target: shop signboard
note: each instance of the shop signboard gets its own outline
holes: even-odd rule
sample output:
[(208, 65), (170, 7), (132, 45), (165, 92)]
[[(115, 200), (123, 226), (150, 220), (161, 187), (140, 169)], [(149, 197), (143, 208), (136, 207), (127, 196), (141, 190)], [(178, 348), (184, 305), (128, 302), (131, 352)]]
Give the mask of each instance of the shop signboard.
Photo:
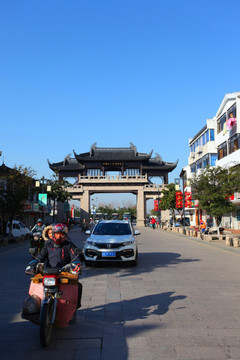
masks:
[(48, 194), (44, 193), (45, 194), (41, 193), (39, 194), (38, 195), (38, 203), (39, 205), (45, 207), (43, 206), (47, 206), (47, 195)]
[(33, 206), (33, 210), (34, 212), (38, 212), (39, 210), (39, 204), (38, 203), (34, 203)]

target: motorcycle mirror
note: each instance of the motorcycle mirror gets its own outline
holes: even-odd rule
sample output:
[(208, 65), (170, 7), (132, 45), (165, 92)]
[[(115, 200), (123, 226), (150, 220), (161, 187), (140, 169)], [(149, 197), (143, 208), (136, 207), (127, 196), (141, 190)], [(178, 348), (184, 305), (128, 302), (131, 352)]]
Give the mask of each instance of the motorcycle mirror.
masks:
[(80, 255), (82, 253), (82, 249), (78, 248), (76, 249), (74, 250), (76, 251), (74, 251), (76, 255)]
[(29, 252), (33, 257), (35, 255), (36, 251), (36, 249), (34, 248), (29, 248)]

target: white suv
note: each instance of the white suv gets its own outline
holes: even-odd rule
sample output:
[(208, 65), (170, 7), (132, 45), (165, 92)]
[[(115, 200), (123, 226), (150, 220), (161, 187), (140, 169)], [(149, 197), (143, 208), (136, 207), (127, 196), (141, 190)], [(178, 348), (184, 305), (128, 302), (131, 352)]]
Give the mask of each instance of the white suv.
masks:
[(97, 223), (92, 232), (92, 234), (88, 229), (85, 233), (91, 236), (85, 241), (84, 250), (85, 264), (88, 265), (92, 264), (95, 262), (128, 262), (133, 265), (137, 265), (137, 258), (138, 254), (137, 241), (134, 236), (141, 234), (138, 230), (134, 230), (130, 222), (126, 221), (116, 220), (102, 220)]

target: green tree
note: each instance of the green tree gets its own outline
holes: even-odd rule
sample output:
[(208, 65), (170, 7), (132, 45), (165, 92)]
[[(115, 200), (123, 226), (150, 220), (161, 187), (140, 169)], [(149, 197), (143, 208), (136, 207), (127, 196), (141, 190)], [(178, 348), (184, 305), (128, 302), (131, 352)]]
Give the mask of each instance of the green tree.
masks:
[(98, 213), (107, 214), (108, 218), (110, 219), (112, 217), (112, 213), (115, 212), (117, 212), (117, 210), (108, 205), (104, 206), (99, 206), (96, 212)]
[(228, 213), (233, 211), (236, 207), (229, 199), (229, 195), (233, 194), (239, 187), (236, 180), (240, 178), (240, 172), (239, 168), (234, 170), (233, 169), (229, 170), (219, 167), (215, 167), (209, 168), (209, 167), (204, 170), (202, 174), (193, 178), (191, 183), (193, 198), (199, 201), (199, 206), (201, 209), (205, 209), (208, 214), (214, 217), (219, 231), (219, 227), (222, 219), (223, 214)]
[(233, 192), (239, 192), (240, 190), (240, 165), (236, 166), (235, 166), (229, 169), (229, 182), (231, 182), (232, 186)]
[(176, 200), (176, 195), (175, 184), (171, 183), (167, 185), (166, 186), (162, 191), (162, 195), (160, 203), (160, 209), (163, 210), (170, 210), (172, 214), (173, 222), (174, 224), (175, 222), (175, 218)]
[[(16, 215), (24, 209), (24, 205), (29, 196), (31, 189), (34, 185), (34, 181), (33, 176), (35, 176), (35, 171), (29, 167), (25, 167), (22, 165), (16, 166), (12, 169), (6, 167), (7, 171), (1, 174), (0, 187), (0, 205), (1, 211), (9, 214), (10, 228), (12, 221)], [(8, 235), (10, 236), (11, 231)]]
[(119, 215), (119, 219), (123, 219), (123, 214), (126, 212), (130, 213), (132, 218), (136, 218), (136, 206), (130, 207), (120, 207), (116, 209), (117, 208), (112, 208), (111, 206), (107, 205), (105, 206), (99, 206), (97, 210), (98, 213), (108, 214), (108, 218), (111, 219), (113, 213), (118, 213)]
[(123, 214), (126, 213), (130, 213), (132, 219), (135, 219), (136, 217), (136, 206), (131, 206), (133, 207), (122, 207), (118, 209), (119, 217), (121, 219), (123, 219)]
[(69, 200), (73, 197), (64, 189), (67, 187), (71, 187), (71, 184), (68, 182), (64, 180), (58, 180), (58, 176), (56, 173), (49, 182), (49, 185), (51, 185), (51, 190), (49, 193), (49, 198), (50, 198), (54, 201), (53, 210), (54, 208), (53, 215), (53, 221), (54, 223), (55, 211), (55, 207), (56, 201), (65, 203), (64, 202)]

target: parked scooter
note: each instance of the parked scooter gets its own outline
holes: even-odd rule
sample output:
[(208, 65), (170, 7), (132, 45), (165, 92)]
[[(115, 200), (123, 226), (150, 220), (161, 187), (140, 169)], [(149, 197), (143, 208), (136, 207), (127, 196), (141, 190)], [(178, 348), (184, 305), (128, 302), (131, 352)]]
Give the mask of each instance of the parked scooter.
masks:
[[(76, 322), (76, 315), (78, 295), (78, 274), (74, 273), (70, 273), (71, 264), (69, 264), (60, 269), (58, 268), (47, 268), (41, 263), (37, 264), (35, 276), (31, 280), (29, 291), (29, 296), (23, 303), (23, 307), (22, 318), (40, 326), (40, 341), (42, 346), (45, 347), (49, 345), (54, 327), (66, 327), (71, 321)], [(29, 251), (34, 258), (35, 249), (30, 249)], [(72, 261), (72, 262), (80, 255), (80, 250), (76, 256)]]

